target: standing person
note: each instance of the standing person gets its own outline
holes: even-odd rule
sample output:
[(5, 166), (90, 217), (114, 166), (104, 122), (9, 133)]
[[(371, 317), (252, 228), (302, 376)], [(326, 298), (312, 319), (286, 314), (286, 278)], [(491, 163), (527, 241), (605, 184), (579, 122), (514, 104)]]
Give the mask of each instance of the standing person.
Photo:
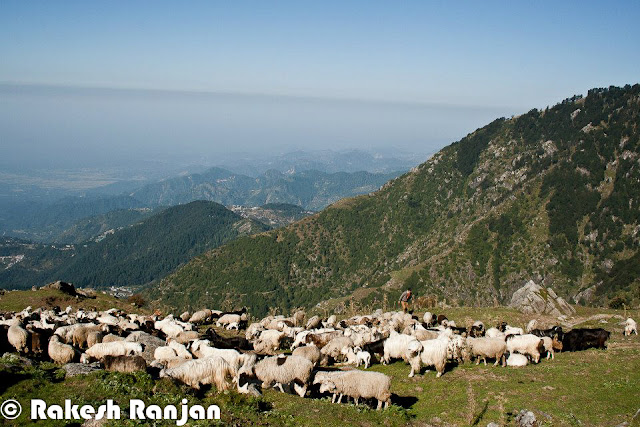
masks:
[(412, 293), (411, 288), (408, 288), (407, 290), (403, 292), (399, 300), (405, 313), (409, 310), (409, 302), (411, 301), (412, 297)]

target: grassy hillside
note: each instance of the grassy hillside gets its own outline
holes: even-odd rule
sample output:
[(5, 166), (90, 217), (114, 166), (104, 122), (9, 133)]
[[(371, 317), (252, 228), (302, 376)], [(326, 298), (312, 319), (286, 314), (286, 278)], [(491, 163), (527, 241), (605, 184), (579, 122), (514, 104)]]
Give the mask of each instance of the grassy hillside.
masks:
[[(196, 392), (166, 379), (154, 379), (147, 373), (127, 374), (99, 372), (65, 379), (62, 371), (53, 364), (43, 363), (27, 368), (10, 356), (0, 358), (0, 374), (4, 379), (0, 388), (0, 400), (17, 399), (25, 409), (31, 398), (43, 398), (50, 404), (62, 404), (66, 398), (76, 403), (98, 405), (112, 398), (127, 415), (129, 399), (142, 399), (148, 405), (179, 404), (182, 398), (187, 398), (191, 404), (218, 404), (222, 415), (221, 425), (328, 426), (356, 425), (419, 426), (454, 426), (483, 425), (493, 422), (503, 425), (513, 425), (515, 416), (523, 409), (532, 410), (541, 426), (611, 426), (627, 422), (631, 426), (640, 426), (640, 416), (633, 417), (637, 413), (640, 378), (640, 342), (637, 336), (623, 337), (619, 319), (612, 315), (640, 317), (640, 312), (605, 311), (579, 308), (576, 318), (570, 320), (586, 327), (604, 327), (613, 332), (608, 349), (556, 354), (555, 360), (519, 368), (510, 368), (465, 364), (459, 366), (449, 365), (443, 377), (437, 379), (433, 370), (427, 370), (413, 378), (408, 378), (409, 366), (400, 361), (387, 366), (373, 365), (370, 370), (391, 375), (392, 404), (388, 410), (379, 411), (351, 403), (332, 404), (329, 398), (316, 395), (303, 399), (295, 395), (285, 394), (269, 389), (259, 398), (249, 397), (232, 392), (218, 393), (212, 388)], [(460, 324), (466, 324), (466, 319), (481, 319), (489, 326), (502, 319), (524, 327), (528, 318), (515, 311), (503, 308), (469, 308), (461, 307), (446, 313)], [(31, 425), (27, 408), (15, 425)], [(107, 425), (138, 425), (121, 419)], [(51, 420), (37, 425), (60, 425)], [(156, 425), (175, 425), (175, 421)], [(211, 425), (203, 422), (188, 425)], [(607, 324), (599, 323), (603, 315)]]
[(447, 147), (410, 172), (394, 180), (375, 193), (339, 201), (318, 214), (279, 230), (237, 240), (195, 259), (152, 289), (158, 303), (176, 307), (225, 303), (250, 306), (259, 316), (272, 308), (310, 307), (324, 300), (353, 295), (364, 303), (389, 295), (396, 299), (402, 286), (411, 285), (418, 295), (430, 294), (455, 304), (483, 304), (508, 301), (514, 290), (531, 278), (553, 286), (560, 295), (570, 298), (593, 285), (598, 287), (590, 303), (604, 303), (615, 295), (632, 305), (640, 299), (638, 265), (640, 194), (639, 148), (640, 84), (622, 88), (592, 89), (585, 98), (576, 96), (544, 111), (533, 110), (512, 119), (499, 119)]

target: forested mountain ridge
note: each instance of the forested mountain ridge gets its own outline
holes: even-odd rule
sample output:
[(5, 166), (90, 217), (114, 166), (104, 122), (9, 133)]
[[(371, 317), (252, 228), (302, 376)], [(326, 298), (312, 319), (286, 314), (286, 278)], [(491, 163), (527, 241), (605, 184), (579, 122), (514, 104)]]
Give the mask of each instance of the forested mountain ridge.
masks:
[(81, 287), (140, 286), (161, 278), (193, 257), (238, 237), (267, 230), (267, 226), (254, 220), (243, 218), (215, 202), (197, 201), (187, 204), (168, 208), (139, 222), (107, 235), (102, 240), (78, 245), (62, 245), (59, 249), (49, 245), (33, 244), (17, 241), (8, 241), (3, 245), (7, 254), (21, 252), (25, 254), (24, 258), (0, 273), (0, 287), (19, 288), (29, 288), (34, 285), (42, 285), (55, 280), (63, 280)]
[(615, 295), (625, 298), (638, 298), (638, 259), (640, 196), (639, 137), (640, 85), (590, 90), (586, 97), (574, 96), (549, 109), (532, 111), (510, 119), (499, 119), (453, 143), (410, 172), (388, 183), (374, 194), (343, 200), (314, 215), (284, 228), (234, 241), (195, 259), (162, 281), (153, 291), (157, 302), (175, 308), (247, 304), (258, 316), (274, 306), (284, 310), (297, 306), (309, 307), (328, 299), (353, 295), (364, 303), (388, 293), (395, 298), (400, 286), (411, 285), (418, 295), (432, 294), (452, 302), (475, 304), (507, 302), (515, 289), (531, 278), (551, 284), (558, 293), (570, 298), (585, 290), (581, 298), (602, 301)]

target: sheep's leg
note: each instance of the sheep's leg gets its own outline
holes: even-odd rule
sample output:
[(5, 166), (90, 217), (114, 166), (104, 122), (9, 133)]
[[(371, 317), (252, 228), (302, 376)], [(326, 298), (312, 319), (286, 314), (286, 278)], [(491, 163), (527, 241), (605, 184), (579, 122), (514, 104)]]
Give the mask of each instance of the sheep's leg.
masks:
[(383, 402), (380, 400), (378, 400), (377, 410), (380, 410), (382, 407)]
[(332, 400), (331, 402), (332, 404), (335, 403), (335, 402), (337, 395), (335, 392), (332, 396)]
[(355, 401), (355, 405), (358, 405), (359, 403), (359, 397), (356, 396), (354, 399)]
[(337, 401), (337, 403), (341, 403), (341, 402), (343, 395), (341, 392)]
[(484, 366), (488, 365), (487, 364), (486, 361), (486, 357), (483, 357)]
[(280, 392), (285, 393), (283, 388), (282, 384), (278, 382), (277, 384), (276, 382), (277, 387), (279, 388)]

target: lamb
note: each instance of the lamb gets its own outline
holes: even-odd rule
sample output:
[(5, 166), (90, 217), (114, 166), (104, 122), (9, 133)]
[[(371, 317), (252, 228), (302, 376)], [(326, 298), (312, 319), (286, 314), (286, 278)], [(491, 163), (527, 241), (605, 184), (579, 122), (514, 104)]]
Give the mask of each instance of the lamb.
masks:
[(278, 384), (281, 392), (283, 392), (282, 385), (291, 383), (299, 396), (304, 397), (311, 375), (313, 367), (313, 363), (304, 357), (291, 355), (287, 357), (279, 356), (274, 356), (268, 357), (259, 362), (255, 366), (255, 372), (256, 376), (262, 383), (263, 388), (271, 387), (274, 383)]
[(132, 356), (106, 356), (102, 359), (102, 363), (107, 371), (113, 371), (129, 373), (139, 371), (146, 371), (146, 364), (145, 359), (138, 355)]
[(520, 367), (525, 366), (528, 364), (528, 360), (526, 356), (519, 354), (515, 353), (511, 353), (507, 359), (506, 364), (507, 366), (516, 367)]
[(321, 357), (321, 352), (316, 346), (310, 345), (296, 348), (292, 353), (292, 355), (304, 357), (312, 362), (315, 367), (317, 365)]
[(7, 334), (8, 341), (18, 352), (23, 353), (28, 352), (28, 346), (29, 334), (27, 330), (23, 328), (20, 324), (14, 324), (9, 327)]
[(199, 391), (201, 385), (210, 384), (214, 384), (218, 391), (227, 390), (230, 385), (227, 381), (227, 378), (235, 379), (235, 374), (228, 363), (223, 358), (214, 356), (202, 359), (197, 359), (188, 361), (176, 367), (161, 370), (160, 377), (170, 377), (184, 383)]
[(368, 351), (363, 351), (362, 348), (357, 346), (353, 348), (347, 347), (342, 350), (343, 355), (345, 355), (347, 359), (347, 364), (355, 364), (357, 368), (362, 364), (364, 364), (366, 369), (370, 366), (371, 362), (371, 355)]
[(133, 342), (121, 341), (115, 341), (117, 342), (103, 343), (96, 344), (85, 351), (85, 354), (90, 357), (96, 359), (101, 359), (108, 355), (113, 356), (130, 355), (142, 353), (143, 349), (141, 344)]
[(383, 403), (386, 409), (389, 404), (391, 396), (390, 388), (391, 382), (391, 378), (384, 374), (376, 372), (352, 370), (321, 380), (320, 392), (328, 392), (339, 393), (354, 398), (357, 405), (359, 402), (359, 398), (374, 398), (378, 400), (377, 410), (381, 410)]
[(556, 357), (554, 356), (555, 350), (562, 350), (562, 342), (557, 340), (557, 337), (554, 336), (554, 338), (548, 337), (540, 337), (543, 341), (543, 349), (547, 354), (547, 361), (550, 357), (552, 360)]
[(65, 364), (73, 362), (76, 358), (76, 352), (72, 346), (67, 344), (62, 343), (59, 336), (53, 335), (49, 341), (48, 348), (48, 354), (51, 359), (56, 363), (61, 364)]
[(626, 322), (625, 323), (625, 328), (623, 334), (625, 336), (629, 336), (633, 333), (637, 334), (638, 336), (637, 327), (637, 323), (631, 318), (627, 318)]
[(504, 354), (507, 349), (505, 341), (503, 339), (486, 337), (477, 338), (467, 337), (466, 342), (468, 351), (468, 355), (470, 358), (477, 357), (476, 366), (480, 361), (481, 358), (484, 362), (485, 367), (486, 365), (486, 358), (494, 358), (495, 360), (494, 366), (497, 366), (501, 362), (504, 367)]
[(419, 355), (417, 355), (410, 359), (411, 371), (408, 377), (413, 377), (415, 373), (420, 371), (421, 366), (435, 366), (437, 373), (436, 378), (439, 378), (444, 372), (447, 360), (447, 349), (451, 339), (447, 336), (442, 336), (433, 340), (421, 341), (422, 350)]
[(544, 344), (541, 338), (531, 334), (527, 334), (525, 335), (513, 335), (507, 336), (506, 342), (507, 346), (507, 350), (511, 353), (516, 352), (531, 357), (534, 362), (538, 363), (540, 359), (540, 354), (544, 349)]
[(330, 341), (321, 349), (321, 353), (323, 357), (323, 360), (327, 361), (331, 358), (336, 360), (343, 354), (342, 351), (343, 349), (350, 348), (354, 347), (354, 343), (352, 339), (344, 336), (340, 336), (335, 338)]

